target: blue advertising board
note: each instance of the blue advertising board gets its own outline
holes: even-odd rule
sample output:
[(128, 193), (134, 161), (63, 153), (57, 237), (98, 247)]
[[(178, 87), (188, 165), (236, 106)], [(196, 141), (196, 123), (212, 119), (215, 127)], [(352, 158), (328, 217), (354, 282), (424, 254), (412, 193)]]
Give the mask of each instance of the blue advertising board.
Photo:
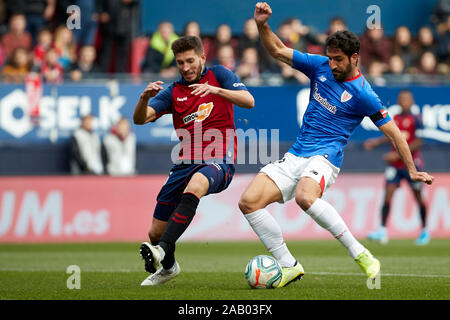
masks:
[[(112, 125), (122, 117), (126, 117), (131, 120), (136, 102), (145, 85), (106, 83), (101, 85), (66, 84), (58, 86), (44, 86), (43, 96), (40, 101), (40, 119), (36, 123), (29, 115), (29, 105), (24, 86), (4, 85), (0, 86), (0, 142), (35, 143), (64, 143), (81, 123), (80, 119), (82, 115), (90, 113), (95, 116), (95, 127), (100, 136), (109, 131)], [(256, 107), (249, 110), (235, 107), (235, 122), (238, 129), (246, 130), (273, 129), (278, 131), (280, 142), (293, 142), (298, 134), (303, 114), (307, 107), (309, 96), (309, 87), (293, 85), (276, 87), (249, 87), (250, 92), (255, 96)], [(422, 136), (431, 142), (440, 143), (450, 143), (450, 87), (446, 86), (431, 87), (419, 86), (408, 87), (413, 92), (416, 103), (412, 109), (412, 113), (421, 114), (424, 125)], [(154, 123), (141, 126), (133, 125), (132, 129), (135, 133), (140, 144), (148, 144), (175, 143), (171, 115), (166, 115)], [(398, 113), (400, 108), (396, 103), (397, 94), (403, 87), (374, 87), (375, 91), (380, 97), (391, 115)], [(368, 138), (380, 135), (380, 133), (367, 117), (350, 138), (354, 141), (362, 141)]]

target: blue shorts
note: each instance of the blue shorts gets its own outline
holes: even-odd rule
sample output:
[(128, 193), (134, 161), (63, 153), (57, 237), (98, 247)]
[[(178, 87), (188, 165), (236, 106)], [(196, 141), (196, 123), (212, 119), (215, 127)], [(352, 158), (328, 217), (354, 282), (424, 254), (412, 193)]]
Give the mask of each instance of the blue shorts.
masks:
[(192, 176), (197, 172), (201, 173), (209, 180), (209, 188), (207, 194), (219, 193), (227, 188), (231, 181), (235, 171), (234, 165), (230, 164), (221, 164), (213, 163), (211, 164), (178, 164), (173, 166), (169, 174), (169, 177), (157, 196), (157, 202), (154, 213), (154, 218), (164, 221), (168, 221), (171, 215), (180, 202), (182, 195)]
[(413, 181), (410, 177), (407, 170), (405, 169), (401, 169), (390, 166), (386, 168), (385, 173), (386, 184), (393, 184), (399, 187), (401, 180), (405, 179), (409, 184), (413, 190), (421, 190), (422, 186), (422, 182)]

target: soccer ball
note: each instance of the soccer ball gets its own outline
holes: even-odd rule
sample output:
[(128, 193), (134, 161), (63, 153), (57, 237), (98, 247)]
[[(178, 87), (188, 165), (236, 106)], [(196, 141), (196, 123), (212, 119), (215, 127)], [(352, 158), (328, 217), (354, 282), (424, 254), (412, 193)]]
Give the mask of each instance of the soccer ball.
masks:
[(280, 265), (276, 259), (270, 256), (264, 255), (258, 255), (250, 260), (247, 265), (245, 271), (245, 277), (250, 287), (255, 288), (276, 288), (281, 281), (282, 275), (282, 269)]

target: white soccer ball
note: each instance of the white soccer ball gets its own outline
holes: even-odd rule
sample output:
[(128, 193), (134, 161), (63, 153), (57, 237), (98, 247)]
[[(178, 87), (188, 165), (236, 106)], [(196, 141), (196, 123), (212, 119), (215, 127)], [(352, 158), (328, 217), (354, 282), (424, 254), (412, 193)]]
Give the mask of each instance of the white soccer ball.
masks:
[(270, 256), (264, 255), (258, 255), (250, 260), (247, 265), (245, 271), (245, 277), (250, 287), (255, 288), (266, 288), (268, 289), (277, 287), (281, 281), (282, 275), (282, 269), (280, 265), (276, 259)]

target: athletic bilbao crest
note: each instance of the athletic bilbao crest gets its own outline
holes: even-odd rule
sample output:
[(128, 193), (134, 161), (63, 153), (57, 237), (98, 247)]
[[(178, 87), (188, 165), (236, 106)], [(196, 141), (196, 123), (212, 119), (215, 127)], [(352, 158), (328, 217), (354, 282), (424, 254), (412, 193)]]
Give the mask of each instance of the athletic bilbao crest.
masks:
[(345, 90), (344, 91), (341, 96), (341, 102), (344, 102), (342, 103), (349, 101), (352, 97), (352, 95)]

